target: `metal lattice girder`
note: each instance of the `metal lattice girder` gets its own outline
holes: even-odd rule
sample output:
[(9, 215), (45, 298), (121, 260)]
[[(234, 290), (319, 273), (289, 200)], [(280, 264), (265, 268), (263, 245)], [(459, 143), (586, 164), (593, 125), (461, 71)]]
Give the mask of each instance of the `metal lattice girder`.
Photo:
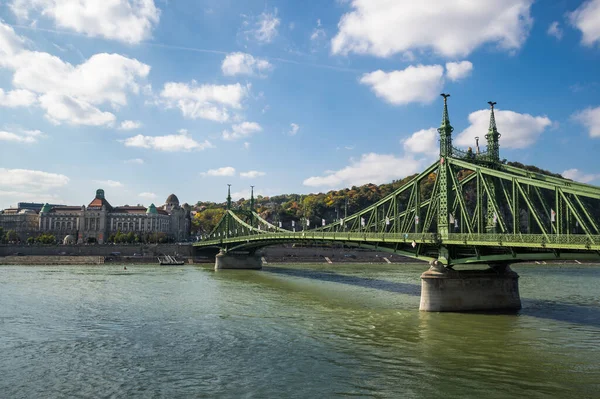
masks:
[[(338, 222), (316, 229), (293, 233), (275, 226), (255, 213), (252, 193), (250, 211), (231, 211), (231, 192), (228, 188), (227, 210), (213, 231), (197, 247), (216, 247), (226, 250), (253, 250), (265, 246), (290, 242), (340, 243), (391, 252), (423, 260), (437, 260), (446, 265), (466, 263), (505, 262), (550, 259), (600, 259), (600, 188), (503, 164), (499, 160), (499, 133), (495, 123), (494, 108), (495, 102), (491, 102), (490, 125), (486, 136), (487, 150), (480, 151), (478, 144), (475, 153), (470, 147), (466, 152), (452, 147), (452, 127), (449, 120), (447, 102), (448, 94), (443, 94), (444, 106), (441, 126), (437, 130), (440, 136), (440, 159), (420, 174), (381, 200)], [(429, 190), (429, 178), (434, 173), (435, 179), (431, 192), (421, 193), (425, 187)]]

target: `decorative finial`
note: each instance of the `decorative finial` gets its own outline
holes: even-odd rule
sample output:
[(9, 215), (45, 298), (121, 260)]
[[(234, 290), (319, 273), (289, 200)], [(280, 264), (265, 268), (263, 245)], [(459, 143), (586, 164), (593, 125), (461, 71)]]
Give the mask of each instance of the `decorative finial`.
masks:
[(231, 184), (227, 184), (228, 186), (228, 190), (227, 205), (227, 209), (230, 210), (231, 208), (231, 197), (230, 190)]
[(447, 104), (447, 98), (450, 97), (450, 94), (444, 93), (439, 94), (444, 98), (444, 102), (442, 122), (440, 128), (437, 129), (440, 135), (440, 156), (443, 157), (452, 155), (452, 140), (451, 135), (453, 131), (453, 128), (450, 123)]
[(251, 195), (250, 206), (252, 212), (254, 209), (254, 201), (253, 190), (254, 186), (251, 186)]
[(499, 161), (499, 142), (500, 134), (497, 129), (494, 111), (494, 107), (497, 103), (492, 101), (488, 101), (491, 111), (490, 116), (490, 120), (488, 132), (485, 137), (487, 141), (488, 153), (492, 161)]

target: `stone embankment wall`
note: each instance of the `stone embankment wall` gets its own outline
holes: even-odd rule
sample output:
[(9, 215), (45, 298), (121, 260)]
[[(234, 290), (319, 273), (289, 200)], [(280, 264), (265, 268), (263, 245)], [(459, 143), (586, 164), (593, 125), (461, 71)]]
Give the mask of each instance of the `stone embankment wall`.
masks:
[(25, 256), (110, 256), (111, 253), (118, 252), (123, 256), (132, 256), (136, 253), (146, 257), (155, 257), (161, 255), (168, 255), (186, 257), (192, 256), (194, 248), (190, 245), (170, 244), (160, 244), (142, 245), (138, 244), (136, 245), (55, 245), (51, 246), (37, 245), (0, 245), (0, 257), (4, 256), (7, 257), (12, 255), (21, 254)]
[(8, 256), (0, 258), (0, 264), (7, 265), (98, 265), (104, 263), (104, 256)]

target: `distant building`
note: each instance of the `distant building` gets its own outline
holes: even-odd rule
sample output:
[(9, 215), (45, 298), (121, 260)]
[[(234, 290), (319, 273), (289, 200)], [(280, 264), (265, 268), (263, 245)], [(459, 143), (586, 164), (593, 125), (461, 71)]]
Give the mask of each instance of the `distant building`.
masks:
[(104, 190), (98, 189), (95, 197), (87, 207), (30, 203), (19, 203), (17, 208), (10, 208), (0, 211), (0, 226), (6, 231), (14, 229), (22, 240), (44, 233), (51, 233), (61, 240), (68, 236), (76, 237), (78, 243), (92, 242), (105, 243), (111, 235), (119, 232), (143, 235), (149, 233), (163, 233), (176, 241), (186, 240), (189, 236), (191, 226), (190, 207), (187, 203), (180, 206), (178, 198), (173, 194), (169, 195), (164, 205), (157, 207), (152, 203), (149, 207), (137, 206), (122, 206), (114, 207), (105, 199)]

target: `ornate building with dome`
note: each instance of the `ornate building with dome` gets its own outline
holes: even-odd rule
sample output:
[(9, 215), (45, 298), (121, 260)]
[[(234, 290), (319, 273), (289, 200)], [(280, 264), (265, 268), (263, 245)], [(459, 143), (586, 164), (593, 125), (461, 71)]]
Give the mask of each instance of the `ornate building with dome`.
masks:
[(30, 237), (35, 237), (43, 233), (50, 233), (60, 240), (68, 238), (79, 243), (96, 242), (100, 244), (106, 243), (112, 234), (132, 232), (140, 236), (155, 233), (163, 233), (174, 241), (188, 240), (191, 226), (190, 212), (191, 208), (188, 204), (180, 205), (179, 200), (175, 194), (169, 195), (164, 205), (157, 207), (152, 203), (148, 207), (140, 206), (120, 206), (114, 207), (106, 200), (104, 190), (98, 188), (94, 199), (86, 206), (74, 206), (28, 203), (19, 203), (17, 208), (11, 208), (0, 211), (0, 226), (5, 231), (14, 230), (23, 241)]

